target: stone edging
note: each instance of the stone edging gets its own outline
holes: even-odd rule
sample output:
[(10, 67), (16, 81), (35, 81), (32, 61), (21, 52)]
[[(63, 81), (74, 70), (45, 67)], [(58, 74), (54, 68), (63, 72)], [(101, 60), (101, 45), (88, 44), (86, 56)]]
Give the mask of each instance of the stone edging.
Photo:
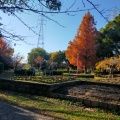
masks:
[(60, 83), (55, 84), (50, 87), (50, 92), (49, 96), (55, 98), (59, 98), (65, 100), (69, 100), (77, 102), (81, 102), (80, 103), (85, 105), (86, 106), (90, 107), (99, 108), (105, 109), (111, 111), (118, 112), (116, 113), (120, 114), (120, 104), (116, 104), (108, 103), (100, 101), (91, 100), (87, 98), (79, 98), (68, 95), (57, 93), (56, 92), (57, 89), (64, 86), (71, 86), (83, 84), (94, 85), (100, 85), (110, 87), (115, 87), (120, 88), (120, 84), (106, 83), (91, 82), (89, 81), (73, 81), (71, 82), (72, 81), (65, 83), (58, 84)]
[(97, 108), (101, 108), (109, 111), (116, 112), (120, 115), (120, 104), (112, 104), (104, 102), (92, 100), (85, 98), (79, 98), (68, 95), (61, 94), (57, 93), (52, 93), (52, 92), (48, 95), (53, 98), (58, 98), (64, 100), (69, 100), (75, 102), (79, 102), (84, 105), (90, 107)]

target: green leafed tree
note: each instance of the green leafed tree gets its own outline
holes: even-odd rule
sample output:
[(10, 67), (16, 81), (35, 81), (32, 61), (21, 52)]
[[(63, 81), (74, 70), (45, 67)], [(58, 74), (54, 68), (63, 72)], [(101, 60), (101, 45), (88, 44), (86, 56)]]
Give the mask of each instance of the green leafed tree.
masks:
[(65, 59), (65, 55), (64, 51), (56, 51), (58, 52), (54, 52), (50, 54), (50, 60), (54, 62), (60, 63), (64, 61)]
[(0, 0), (0, 7), (3, 12), (6, 13), (14, 14), (16, 12), (30, 11), (36, 13), (40, 14), (39, 13), (41, 12), (44, 13), (44, 11), (40, 11), (40, 10), (34, 7), (35, 4), (37, 6), (35, 7), (42, 6), (46, 8), (46, 9), (55, 10), (60, 10), (61, 6), (61, 2), (57, 0), (42, 0), (44, 1), (40, 0), (36, 0), (36, 3), (34, 0), (28, 1), (30, 0)]
[(33, 48), (29, 54), (28, 52), (28, 63), (32, 65), (30, 66), (36, 65), (35, 59), (39, 56), (45, 60), (48, 60), (49, 58), (49, 54), (42, 48)]
[(54, 52), (50, 54), (50, 61), (56, 63), (57, 65), (57, 67), (62, 67), (62, 63), (65, 62), (65, 64), (67, 60), (66, 59), (65, 52), (63, 51), (56, 51), (58, 52)]
[(120, 16), (119, 14), (116, 18), (115, 16), (115, 19), (109, 22), (108, 23), (105, 27), (100, 30), (100, 36), (97, 42), (98, 46), (97, 55), (100, 59), (103, 59), (108, 58), (114, 56), (119, 56), (120, 52)]

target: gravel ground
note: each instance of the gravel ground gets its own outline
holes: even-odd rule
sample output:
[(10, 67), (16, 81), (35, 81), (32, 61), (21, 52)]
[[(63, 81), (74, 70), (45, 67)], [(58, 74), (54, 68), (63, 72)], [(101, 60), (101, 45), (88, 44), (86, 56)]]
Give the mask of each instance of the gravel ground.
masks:
[(13, 104), (2, 101), (0, 101), (0, 120), (56, 120), (54, 118), (42, 115), (26, 109), (18, 106), (14, 105)]

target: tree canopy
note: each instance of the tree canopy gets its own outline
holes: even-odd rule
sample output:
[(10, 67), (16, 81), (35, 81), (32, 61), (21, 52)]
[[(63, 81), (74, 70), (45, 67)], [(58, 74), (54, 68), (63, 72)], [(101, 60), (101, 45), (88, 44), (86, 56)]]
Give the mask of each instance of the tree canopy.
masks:
[(57, 62), (59, 64), (63, 62), (64, 60), (65, 62), (66, 57), (65, 56), (65, 52), (63, 51), (58, 51), (54, 52), (50, 54), (50, 60), (53, 62)]
[(9, 69), (7, 68), (12, 67), (12, 56), (14, 52), (14, 50), (15, 49), (11, 48), (10, 44), (6, 42), (3, 38), (0, 38), (0, 63), (1, 61), (4, 65), (5, 69)]
[[(78, 0), (74, 0), (69, 2), (71, 4), (67, 4), (69, 3), (65, 1), (59, 0), (0, 0), (0, 10), (4, 12), (6, 14), (14, 16), (21, 22), (30, 30), (37, 35), (39, 35), (34, 29), (25, 23), (24, 20), (21, 19), (18, 13), (23, 13), (23, 11), (26, 15), (26, 13), (30, 14), (33, 13), (39, 15), (37, 16), (42, 16), (49, 20), (50, 20), (60, 25), (59, 22), (53, 19), (48, 15), (51, 14), (56, 14), (60, 13), (63, 14), (63, 13), (67, 15), (71, 15), (72, 12), (72, 16), (75, 12), (87, 11), (85, 10), (91, 10), (95, 9), (104, 19), (108, 19), (104, 16), (104, 10), (103, 13), (100, 9), (99, 11), (98, 6), (100, 5), (96, 4), (90, 0), (84, 0), (80, 1)], [(25, 41), (23, 36), (15, 34), (16, 33), (10, 33), (12, 32), (4, 29), (5, 28), (0, 27), (0, 32), (5, 37), (10, 39), (8, 40), (18, 40)], [(91, 7), (85, 7), (85, 6), (87, 3), (91, 5)], [(78, 6), (80, 5), (77, 4), (78, 3), (82, 5), (82, 8)], [(0, 16), (0, 20), (1, 18), (3, 16)], [(1, 27), (2, 23), (0, 23), (0, 25)], [(75, 6), (77, 5), (77, 7)], [(65, 4), (67, 5), (64, 5)]]
[(14, 69), (16, 69), (21, 62), (24, 58), (21, 54), (20, 56), (20, 53), (15, 54), (13, 57), (12, 57)]
[(32, 65), (35, 64), (36, 64), (35, 62), (35, 58), (36, 60), (38, 56), (39, 56), (45, 60), (48, 60), (49, 58), (49, 54), (42, 48), (33, 48), (29, 54), (28, 52), (28, 63)]
[(44, 1), (39, 0), (33, 1), (35, 0), (28, 1), (30, 0), (1, 0), (0, 3), (0, 7), (3, 12), (6, 13), (14, 14), (15, 12), (19, 12), (28, 11), (28, 10), (32, 12), (39, 13), (43, 12), (45, 11), (40, 11), (40, 9), (36, 8), (35, 7), (35, 6), (38, 7), (38, 5), (49, 9), (52, 10), (60, 10), (61, 4), (61, 2), (57, 0), (42, 0)]
[(119, 14), (116, 18), (115, 16), (115, 19), (109, 22), (108, 23), (104, 28), (101, 28), (100, 32), (100, 36), (97, 42), (98, 46), (97, 55), (100, 59), (103, 59), (108, 58), (114, 56), (119, 56), (120, 54), (120, 16)]
[(93, 17), (90, 13), (89, 10), (84, 16), (82, 21), (78, 29), (77, 34), (74, 39), (74, 40), (69, 42), (69, 45), (66, 51), (66, 56), (68, 59), (70, 63), (71, 64), (72, 64), (78, 67), (79, 70), (81, 70), (85, 69), (86, 72), (87, 68), (89, 68), (94, 66), (96, 61), (96, 45), (97, 31), (95, 26), (96, 24)]
[(50, 53), (50, 61), (56, 63), (58, 68), (62, 67), (62, 64), (67, 62), (65, 54), (65, 51), (58, 51)]
[(99, 70), (106, 70), (111, 68), (117, 70), (115, 71), (120, 70), (120, 56), (118, 57), (113, 57), (107, 58), (98, 62), (96, 65), (96, 69)]

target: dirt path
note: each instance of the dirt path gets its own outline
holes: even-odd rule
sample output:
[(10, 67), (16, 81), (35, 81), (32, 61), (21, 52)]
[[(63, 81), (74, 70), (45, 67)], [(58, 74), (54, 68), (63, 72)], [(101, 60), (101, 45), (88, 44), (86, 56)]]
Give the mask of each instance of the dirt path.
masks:
[(54, 118), (53, 118), (39, 114), (29, 110), (23, 108), (18, 106), (14, 105), (13, 104), (2, 101), (0, 101), (0, 120), (54, 120)]

